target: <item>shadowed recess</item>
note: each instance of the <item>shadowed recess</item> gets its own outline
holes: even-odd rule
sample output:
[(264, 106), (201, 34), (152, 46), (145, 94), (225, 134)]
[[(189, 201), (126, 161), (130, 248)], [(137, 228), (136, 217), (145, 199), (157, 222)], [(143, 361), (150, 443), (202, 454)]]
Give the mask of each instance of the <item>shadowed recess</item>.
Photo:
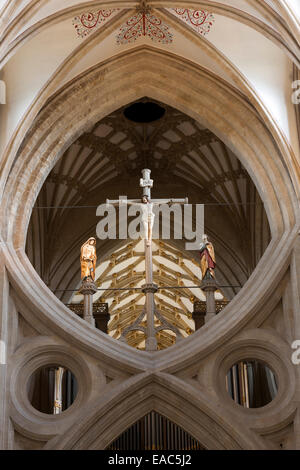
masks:
[(161, 106), (154, 102), (149, 101), (145, 102), (140, 102), (134, 103), (124, 109), (124, 115), (127, 119), (136, 123), (148, 123), (156, 121), (163, 117), (165, 113), (165, 109)]

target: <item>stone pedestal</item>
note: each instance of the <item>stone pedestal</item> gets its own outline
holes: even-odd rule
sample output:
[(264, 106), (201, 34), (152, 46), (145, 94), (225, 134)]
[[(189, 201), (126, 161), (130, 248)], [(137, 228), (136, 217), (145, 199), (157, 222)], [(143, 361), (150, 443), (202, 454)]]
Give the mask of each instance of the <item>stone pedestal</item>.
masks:
[(97, 293), (97, 288), (94, 282), (91, 278), (87, 278), (82, 281), (82, 285), (80, 289), (80, 293), (83, 294), (84, 298), (84, 302), (83, 319), (85, 320), (92, 325), (95, 326), (95, 321), (93, 315), (93, 295), (96, 291)]
[(206, 279), (202, 281), (201, 285), (201, 289), (205, 292), (206, 296), (206, 312), (205, 323), (206, 323), (211, 319), (215, 317), (216, 313), (215, 291), (219, 288), (218, 287), (216, 280), (213, 278), (209, 279)]

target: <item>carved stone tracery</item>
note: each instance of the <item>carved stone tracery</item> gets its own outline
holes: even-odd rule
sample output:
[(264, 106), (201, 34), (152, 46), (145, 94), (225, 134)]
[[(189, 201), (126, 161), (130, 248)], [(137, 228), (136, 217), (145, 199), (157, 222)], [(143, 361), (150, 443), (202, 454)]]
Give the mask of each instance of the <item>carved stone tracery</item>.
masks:
[[(104, 448), (133, 422), (154, 408), (190, 432), (207, 448), (254, 449), (278, 448), (280, 442), (276, 440), (282, 431), (286, 440), (297, 438), (295, 431), (297, 424), (297, 375), (290, 359), (289, 339), (297, 330), (286, 323), (286, 314), (279, 315), (278, 322), (273, 317), (273, 310), (282, 299), (284, 311), (295, 321), (299, 296), (297, 268), (299, 264), (299, 238), (294, 195), (287, 168), (282, 165), (283, 156), (276, 148), (267, 127), (262, 128), (261, 121), (240, 98), (230, 102), (238, 117), (244, 112), (249, 118), (244, 120), (243, 135), (246, 141), (239, 141), (241, 152), (253, 171), (259, 166), (256, 183), (260, 186), (264, 179), (265, 187), (264, 201), (269, 211), (273, 237), (267, 253), (244, 290), (216, 320), (214, 329), (208, 325), (184, 342), (155, 355), (138, 352), (101, 334), (72, 315), (49, 290), (32, 268), (21, 246), (22, 237), (26, 230), (26, 214), (20, 212), (31, 208), (39, 176), (28, 167), (29, 178), (25, 173), (17, 184), (20, 168), (18, 158), (12, 169), (8, 186), (5, 190), (3, 214), (10, 237), (9, 242), (1, 244), (1, 285), (4, 301), (9, 307), (2, 313), (17, 323), (19, 310), (31, 327), (29, 341), (25, 329), (9, 338), (11, 349), (9, 360), (13, 367), (11, 381), (6, 393), (11, 394), (9, 416), (18, 433), (43, 442), (50, 449)], [(49, 361), (54, 362), (59, 360), (74, 370), (81, 386), (81, 396), (61, 420), (48, 420), (34, 412), (24, 398), (24, 384), (39, 363)], [(249, 414), (226, 398), (224, 378), (233, 361), (243, 359), (245, 354), (264, 360), (272, 367), (280, 384), (278, 396), (264, 409)], [(37, 152), (35, 147), (34, 165), (47, 162), (44, 152)], [(34, 147), (43, 140), (39, 126), (35, 131)], [(179, 75), (184, 90), (186, 81), (182, 79), (187, 67), (181, 66)], [(32, 163), (23, 146), (22, 163)], [(196, 115), (199, 110), (190, 102), (185, 103)], [(228, 108), (228, 127), (232, 117)], [(195, 72), (188, 70), (190, 81)], [(259, 147), (258, 140), (269, 147)], [(295, 447), (295, 442), (289, 441), (289, 447)], [(197, 87), (202, 80), (197, 75)], [(52, 116), (55, 130), (56, 117)], [(84, 106), (84, 100), (80, 100), (80, 107)], [(253, 124), (253, 133), (248, 129)]]

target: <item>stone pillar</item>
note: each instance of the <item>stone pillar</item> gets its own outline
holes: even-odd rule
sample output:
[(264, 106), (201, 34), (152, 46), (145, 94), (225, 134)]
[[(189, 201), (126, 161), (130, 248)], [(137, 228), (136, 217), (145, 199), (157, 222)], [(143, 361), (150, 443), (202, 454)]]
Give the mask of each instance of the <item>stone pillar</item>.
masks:
[(158, 286), (152, 282), (153, 283), (148, 283), (142, 286), (142, 291), (146, 296), (146, 301), (147, 323), (147, 331), (146, 346), (146, 350), (153, 351), (157, 350), (157, 340), (155, 335), (154, 318), (154, 293), (158, 291)]
[(215, 317), (216, 313), (215, 292), (218, 288), (216, 280), (213, 278), (209, 279), (206, 279), (202, 281), (201, 285), (201, 289), (205, 292), (206, 296), (206, 312), (205, 323), (206, 323), (211, 319)]
[(157, 340), (155, 335), (154, 318), (155, 305), (154, 304), (154, 293), (156, 293), (158, 289), (157, 285), (153, 283), (152, 258), (152, 241), (148, 246), (146, 240), (144, 241), (145, 251), (145, 256), (146, 278), (146, 284), (142, 286), (142, 291), (146, 296), (146, 305), (147, 331), (147, 335), (145, 349), (149, 351), (153, 351), (157, 350)]
[(95, 321), (93, 315), (93, 295), (96, 291), (97, 293), (97, 288), (95, 284), (91, 278), (88, 278), (82, 281), (82, 285), (80, 289), (80, 293), (84, 295), (84, 302), (83, 319), (85, 320), (92, 325), (95, 326)]
[[(201, 328), (205, 323), (206, 307), (206, 303), (204, 302), (203, 302), (198, 301), (194, 302), (194, 307), (192, 317), (195, 323), (195, 330), (197, 330)], [(203, 310), (203, 303), (205, 307)]]
[(9, 282), (5, 266), (4, 243), (0, 241), (0, 450), (12, 450), (13, 446), (14, 432), (12, 427), (12, 423), (9, 417), (10, 405), (10, 395), (8, 375), (8, 365), (10, 358), (10, 351), (12, 348), (13, 337), (17, 330), (13, 328), (12, 321), (12, 316), (17, 314), (17, 312), (12, 313), (12, 305), (10, 305), (9, 296)]

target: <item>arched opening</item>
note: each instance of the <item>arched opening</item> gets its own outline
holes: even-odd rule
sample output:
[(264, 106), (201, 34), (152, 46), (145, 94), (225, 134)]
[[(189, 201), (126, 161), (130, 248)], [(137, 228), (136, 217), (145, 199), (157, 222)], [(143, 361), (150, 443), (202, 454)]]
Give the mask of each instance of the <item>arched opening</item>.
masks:
[[(80, 305), (84, 299), (77, 293), (80, 283), (80, 245), (91, 236), (96, 236), (97, 223), (96, 208), (107, 199), (116, 199), (122, 195), (132, 198), (139, 196), (140, 190), (138, 183), (142, 168), (149, 167), (154, 181), (153, 197), (187, 197), (191, 205), (204, 204), (205, 230), (215, 246), (217, 261), (216, 271), (220, 287), (215, 298), (221, 302), (219, 310), (239, 292), (251, 274), (270, 241), (270, 230), (264, 206), (255, 186), (243, 165), (230, 149), (212, 132), (187, 115), (168, 105), (145, 97), (140, 100), (124, 106), (94, 124), (67, 149), (49, 174), (38, 196), (29, 225), (26, 250), (33, 265), (49, 288), (66, 304), (77, 304), (71, 309), (81, 316)], [(97, 240), (98, 265), (96, 271), (96, 284), (100, 290), (94, 297), (100, 309), (96, 326), (118, 338), (123, 330), (136, 320), (144, 294), (133, 295), (145, 277), (143, 249), (135, 240), (117, 239), (120, 234), (119, 213), (115, 223), (116, 239)], [(186, 251), (184, 233), (181, 240), (174, 237), (175, 225), (171, 225), (169, 240), (154, 240), (155, 260), (154, 277), (160, 287), (166, 288), (157, 295), (164, 317), (182, 331), (185, 337), (197, 329), (192, 314), (205, 300), (205, 294), (198, 288), (201, 278), (199, 250)], [(162, 331), (160, 335), (160, 350), (175, 342), (171, 332)], [(135, 332), (128, 342), (136, 347), (143, 348), (143, 334)], [(140, 109), (133, 120), (127, 116), (128, 110), (152, 102), (151, 110)], [(153, 114), (153, 109), (164, 110), (159, 116)], [(106, 326), (103, 322), (103, 315), (107, 315)]]
[[(112, 58), (106, 63), (97, 65), (62, 88), (46, 102), (39, 100), (41, 110), (36, 120), (29, 116), (24, 125), (29, 129), (18, 151), (7, 182), (1, 207), (4, 224), (3, 239), (9, 241), (6, 262), (12, 285), (22, 293), (28, 306), (39, 320), (54, 328), (62, 335), (75, 335), (78, 342), (119, 365), (120, 353), (126, 351), (126, 363), (129, 367), (149, 366), (149, 356), (136, 354), (132, 347), (131, 353), (119, 342), (114, 342), (77, 319), (57, 300), (32, 267), (24, 251), (28, 225), (34, 204), (45, 179), (58, 160), (75, 140), (97, 122), (110, 114), (119, 106), (125, 106), (137, 99), (147, 96), (176, 108), (216, 134), (241, 161), (255, 184), (263, 201), (268, 217), (272, 238), (262, 258), (247, 283), (247, 289), (242, 288), (219, 322), (211, 322), (211, 326), (218, 324), (218, 328), (205, 328), (205, 335), (200, 331), (183, 344), (157, 355), (158, 361), (178, 360), (176, 367), (184, 366), (185, 361), (205, 354), (227, 338), (230, 331), (239, 331), (247, 322), (251, 321), (269, 293), (272, 284), (281, 278), (293, 245), (296, 228), (297, 209), (292, 185), (283, 163), (287, 157), (274, 141), (272, 123), (267, 119), (263, 124), (257, 110), (231, 86), (219, 80), (211, 73), (201, 67), (195, 66), (174, 55), (143, 46)], [(63, 277), (65, 285), (73, 281), (74, 269), (66, 272)], [(117, 248), (108, 242), (105, 247), (107, 255)], [(72, 253), (77, 273), (78, 253), (76, 243), (76, 254)], [(62, 255), (66, 259), (72, 250), (70, 245)], [(264, 272), (272, 272), (272, 276), (264, 276)], [(132, 182), (126, 179), (126, 189)], [(164, 80), (166, 75), (170, 77), (169, 81)], [(65, 304), (70, 299), (62, 299)]]
[[(289, 339), (298, 325), (291, 311), (297, 309), (298, 220), (296, 162), (275, 120), (277, 115), (255, 92), (254, 83), (245, 81), (238, 68), (205, 41), (192, 39), (190, 30), (186, 32), (203, 53), (187, 60), (183, 49), (158, 47), (124, 48), (112, 58), (98, 56), (98, 46), (105, 37), (108, 44), (110, 27), (92, 36), (89, 44), (80, 47), (61, 64), (42, 89), (33, 81), (35, 101), (26, 103), (26, 82), (20, 103), (27, 109), (3, 157), (1, 216), (1, 238), (4, 347), (8, 346), (9, 380), (4, 380), (4, 441), (13, 442), (14, 429), (28, 439), (53, 448), (105, 448), (119, 436), (126, 442), (132, 426), (150, 413), (150, 427), (165, 416), (176, 435), (180, 426), (207, 448), (263, 448), (269, 440), (281, 439), (289, 433), (294, 445), (296, 376), (290, 358)], [(78, 300), (72, 307), (80, 309), (82, 300), (77, 294), (79, 283), (79, 247), (91, 235), (95, 235), (96, 217), (88, 212), (107, 197), (135, 196), (140, 168), (151, 166), (157, 196), (188, 196), (193, 203), (204, 202), (208, 207), (208, 234), (216, 249), (217, 262), (216, 273), (223, 301), (230, 301), (230, 305), (206, 327), (165, 352), (138, 351), (106, 335), (77, 318), (64, 304)], [(188, 334), (192, 304), (204, 302), (198, 286), (189, 287), (181, 282), (199, 281), (199, 253), (188, 253), (172, 231), (169, 242), (158, 240), (158, 272), (153, 273), (159, 287), (160, 309)], [(131, 292), (144, 276), (140, 264), (132, 267), (141, 252), (126, 240), (102, 242), (98, 248), (97, 282), (109, 292), (112, 282), (124, 289), (124, 296), (104, 293), (98, 311), (111, 316), (112, 334), (126, 322), (126, 301), (138, 312), (140, 304)], [(240, 361), (241, 371), (250, 358), (266, 360), (278, 378), (279, 389), (276, 398), (263, 410), (246, 410), (232, 402), (225, 388), (225, 377), (230, 367)], [(60, 367), (69, 367), (78, 377), (79, 392), (72, 408), (58, 417), (48, 416), (35, 410), (24, 393), (28, 380), (39, 366), (57, 364), (57, 376), (61, 373)], [(129, 129), (119, 126), (117, 114), (145, 97), (151, 97), (165, 112), (150, 119), (130, 115), (136, 130), (134, 147), (140, 146), (140, 155), (131, 154)], [(235, 17), (250, 26), (261, 30), (261, 11), (254, 17), (239, 11)], [(289, 107), (283, 101), (286, 84), (278, 88), (279, 117), (289, 118)], [(32, 266), (24, 250), (31, 210), (35, 213), (28, 235), (27, 253), (32, 261)], [(288, 28), (281, 28), (277, 40), (285, 48)], [(48, 19), (30, 30), (36, 42), (38, 27), (48, 28)], [(17, 110), (18, 93), (9, 102), (9, 112)], [(171, 115), (175, 121), (166, 129), (157, 129)], [(24, 30), (12, 47), (19, 47), (28, 34)], [(103, 145), (111, 155), (106, 163), (99, 149)], [(103, 123), (112, 128), (112, 134), (103, 135)], [(246, 382), (250, 393), (251, 381), (246, 374), (239, 386)], [(170, 336), (160, 343), (161, 349), (171, 344)], [(86, 210), (84, 215), (72, 216), (79, 207)], [(199, 135), (207, 141), (198, 145), (194, 138)], [(60, 19), (52, 15), (49, 20), (58, 26)], [(134, 338), (136, 347), (142, 348), (140, 338)], [(177, 122), (177, 113), (183, 115), (185, 122)], [(26, 27), (28, 10), (20, 27)], [(7, 40), (13, 39), (15, 22)], [(152, 440), (150, 433), (150, 447), (160, 444)], [(33, 380), (30, 385), (35, 389), (39, 380)], [(254, 59), (253, 75), (259, 68)], [(47, 370), (48, 382), (54, 371)], [(16, 91), (12, 79), (11, 96)], [(52, 346), (53, 362), (48, 358)], [(111, 260), (116, 263), (106, 272)], [(264, 210), (268, 213), (270, 232)], [(15, 127), (8, 122), (9, 132)], [(46, 216), (35, 215), (45, 210)], [(129, 310), (129, 323), (134, 318)], [(225, 13), (232, 16), (232, 8)]]

